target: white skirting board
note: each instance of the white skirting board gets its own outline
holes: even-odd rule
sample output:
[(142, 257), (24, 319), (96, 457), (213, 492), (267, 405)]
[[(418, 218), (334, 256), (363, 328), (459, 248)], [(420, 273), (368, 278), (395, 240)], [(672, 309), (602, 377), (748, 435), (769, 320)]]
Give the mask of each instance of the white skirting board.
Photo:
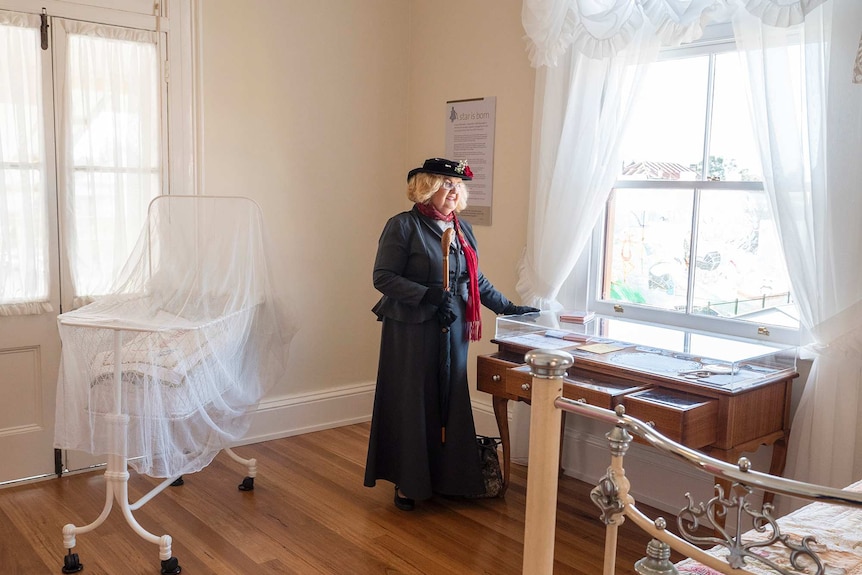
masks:
[(322, 392), (265, 398), (254, 413), (250, 429), (242, 443), (247, 444), (260, 442), (369, 421), (372, 413), (375, 386), (374, 382), (360, 384), (356, 384)]

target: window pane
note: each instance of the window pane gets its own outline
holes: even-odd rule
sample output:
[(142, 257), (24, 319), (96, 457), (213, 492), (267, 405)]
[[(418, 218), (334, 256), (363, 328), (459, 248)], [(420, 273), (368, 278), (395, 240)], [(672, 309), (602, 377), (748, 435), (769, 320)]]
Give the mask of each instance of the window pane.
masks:
[(41, 74), (42, 74), (39, 34), (38, 29), (3, 25), (0, 29), (0, 131), (0, 305), (47, 302), (49, 297), (48, 232)]
[(776, 325), (795, 326), (796, 322), (790, 295), (790, 284), (778, 238), (777, 232), (765, 191), (711, 190), (701, 192), (693, 309), (695, 313), (731, 317)]
[(68, 37), (67, 94), (71, 139), (66, 151), (70, 164), (68, 200), (73, 209), (74, 225), (69, 242), (70, 265), (76, 304), (85, 302), (82, 298), (106, 293), (128, 257), (143, 226), (149, 201), (160, 192), (160, 126), (158, 58), (155, 43), (111, 37), (113, 30), (106, 27), (103, 36), (70, 33)]
[(706, 120), (708, 56), (684, 59), (663, 61), (651, 65), (632, 113), (620, 150), (622, 165), (621, 179), (654, 180), (689, 180), (700, 179), (696, 171), (703, 160), (704, 128)]
[(733, 53), (716, 55), (713, 106), (713, 114), (710, 139), (710, 154), (709, 177), (733, 181), (762, 181), (762, 171), (752, 128), (745, 91), (746, 87), (737, 54)]
[(78, 277), (76, 287), (78, 295), (101, 295), (114, 279), (114, 271), (122, 268), (133, 249), (146, 219), (148, 204), (159, 184), (158, 175), (150, 173), (76, 173), (74, 182), (77, 193), (75, 200), (76, 210), (73, 216), (77, 235), (75, 239), (80, 255), (76, 260)]
[(642, 323), (619, 321), (609, 321), (605, 324), (607, 329), (602, 335), (607, 338), (625, 342), (646, 343), (651, 347), (685, 353), (686, 349), (685, 333), (677, 329), (668, 329)]
[(615, 189), (609, 201), (608, 233), (606, 241), (605, 277), (603, 298), (621, 302), (637, 303), (669, 310), (686, 310), (688, 252), (690, 244), (693, 198), (693, 190)]

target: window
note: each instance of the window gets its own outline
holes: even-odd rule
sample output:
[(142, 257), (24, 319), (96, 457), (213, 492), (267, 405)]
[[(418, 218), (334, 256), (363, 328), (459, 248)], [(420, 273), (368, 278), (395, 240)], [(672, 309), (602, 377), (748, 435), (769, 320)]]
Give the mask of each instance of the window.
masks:
[[(190, 121), (167, 121), (191, 116), (191, 71), (188, 65), (191, 33), (190, 2), (179, 0), (153, 4), (144, 0), (94, 0), (94, 7), (84, 8), (72, 1), (52, 2), (48, 8), (26, 6), (15, 12), (19, 2), (0, 0), (0, 73), (9, 82), (0, 82), (0, 265), (0, 315), (31, 315), (56, 311), (58, 293), (62, 293), (61, 309), (75, 308), (108, 290), (139, 236), (150, 199), (162, 193), (193, 193), (193, 183), (187, 180), (193, 166)], [(169, 86), (167, 64), (172, 63)]]
[(649, 68), (620, 148), (620, 172), (608, 200), (604, 225), (593, 243), (601, 247), (593, 261), (600, 263), (593, 276), (598, 279), (593, 308), (609, 316), (622, 310), (626, 317), (744, 336), (767, 333), (776, 340), (795, 337), (798, 319), (775, 223), (762, 181), (762, 172), (748, 113), (743, 70), (731, 43), (724, 43), (692, 55), (690, 50), (674, 50)]
[(67, 106), (61, 135), (66, 171), (59, 190), (71, 219), (67, 241), (76, 307), (92, 297), (106, 293), (135, 244), (145, 219), (149, 202), (162, 192), (160, 94), (163, 85), (160, 79), (157, 37), (151, 32), (63, 22), (66, 31), (64, 97)]
[(36, 19), (0, 12), (0, 72), (6, 80), (0, 84), (0, 201), (0, 305), (20, 313), (40, 313), (49, 309), (49, 267), (48, 232), (49, 228), (46, 187), (46, 164), (44, 138), (44, 112), (42, 104), (41, 60), (39, 46), (39, 32)]

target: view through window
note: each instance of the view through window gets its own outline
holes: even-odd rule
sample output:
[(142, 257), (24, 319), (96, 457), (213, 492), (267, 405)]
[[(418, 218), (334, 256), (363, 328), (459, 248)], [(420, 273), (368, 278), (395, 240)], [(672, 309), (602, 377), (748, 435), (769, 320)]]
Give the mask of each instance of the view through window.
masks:
[(762, 174), (747, 106), (744, 77), (736, 52), (726, 52), (663, 60), (651, 66), (622, 144), (620, 173), (608, 201), (600, 295), (605, 303), (636, 306), (691, 316), (735, 319), (796, 329), (798, 321), (776, 228), (762, 180)]

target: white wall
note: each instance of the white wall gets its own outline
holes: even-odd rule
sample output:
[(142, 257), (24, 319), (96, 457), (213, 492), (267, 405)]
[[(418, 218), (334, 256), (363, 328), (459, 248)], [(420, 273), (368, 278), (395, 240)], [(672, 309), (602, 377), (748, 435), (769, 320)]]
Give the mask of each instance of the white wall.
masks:
[[(445, 150), (445, 101), (496, 96), (496, 111), (492, 226), (475, 225), (482, 271), (494, 285), (517, 304), (520, 300), (515, 290), (517, 261), (525, 245), (529, 191), (531, 134), (535, 72), (528, 63), (523, 36), (520, 0), (415, 0), (411, 2), (410, 21), (411, 67), (410, 71), (409, 156), (416, 167), (426, 158), (441, 155)], [(494, 333), (494, 314), (483, 308), (483, 341), (471, 344), (470, 365), (471, 382), (475, 387), (475, 359), (478, 354), (493, 353), (497, 348), (489, 342)], [(497, 435), (489, 395), (473, 391), (477, 430), (481, 433)]]
[[(293, 340), (287, 374), (263, 403), (250, 437), (257, 440), (369, 419), (377, 364), (379, 326), (370, 310), (379, 296), (370, 283), (376, 244), (386, 218), (410, 206), (405, 196), (405, 173), (428, 157), (444, 154), (446, 125), (439, 119), (447, 99), (497, 96), (493, 226), (476, 226), (482, 269), (498, 288), (515, 300), (515, 265), (525, 241), (534, 72), (526, 61), (518, 0), (207, 0), (201, 4), (204, 193), (245, 195), (261, 203), (277, 257), (286, 269), (277, 285), (291, 299), (300, 329)], [(485, 310), (485, 340), (472, 348), (471, 373), (475, 372), (475, 355), (492, 351), (493, 315)], [(490, 423), (490, 398), (475, 397)]]
[(286, 269), (276, 286), (289, 294), (300, 329), (292, 344), (288, 375), (273, 394), (295, 394), (373, 380), (376, 367), (377, 329), (371, 309), (376, 297), (370, 280), (375, 248), (383, 217), (398, 208), (389, 193), (401, 184), (406, 163), (407, 107), (407, 4), (401, 0), (283, 1), (247, 0), (206, 0), (203, 5), (204, 193), (233, 193), (250, 196), (262, 205), (276, 255)]

